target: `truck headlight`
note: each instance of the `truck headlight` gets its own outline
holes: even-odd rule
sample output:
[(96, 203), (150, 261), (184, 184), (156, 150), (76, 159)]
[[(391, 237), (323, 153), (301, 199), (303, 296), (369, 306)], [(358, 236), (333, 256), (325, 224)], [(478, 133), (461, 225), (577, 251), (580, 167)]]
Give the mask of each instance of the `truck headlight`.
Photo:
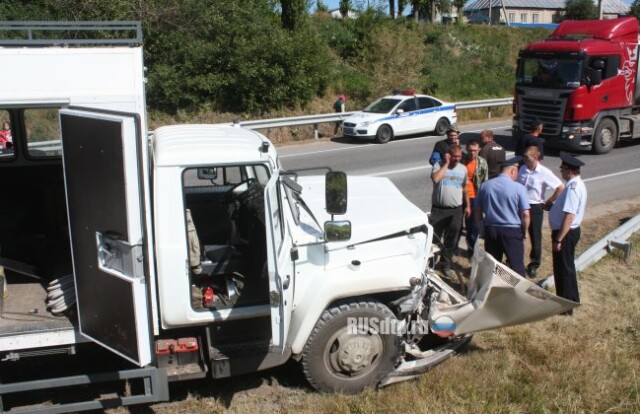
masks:
[(579, 131), (581, 130), (580, 126), (566, 126), (562, 128), (562, 133), (566, 135), (567, 134), (578, 134), (582, 133)]

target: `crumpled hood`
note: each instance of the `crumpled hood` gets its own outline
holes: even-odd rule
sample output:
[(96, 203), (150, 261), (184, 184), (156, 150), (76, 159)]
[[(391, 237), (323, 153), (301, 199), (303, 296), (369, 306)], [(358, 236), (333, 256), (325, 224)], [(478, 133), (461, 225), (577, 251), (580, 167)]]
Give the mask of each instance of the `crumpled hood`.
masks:
[[(407, 199), (389, 179), (381, 177), (348, 176), (347, 214), (334, 216), (334, 220), (349, 220), (352, 225), (352, 236), (350, 240), (345, 242), (331, 242), (336, 248), (377, 239), (427, 224), (428, 220), (427, 214), (421, 210)], [(325, 176), (313, 176), (311, 177), (299, 177), (298, 182), (303, 188), (301, 195), (318, 221), (320, 225), (332, 219), (325, 209)]]

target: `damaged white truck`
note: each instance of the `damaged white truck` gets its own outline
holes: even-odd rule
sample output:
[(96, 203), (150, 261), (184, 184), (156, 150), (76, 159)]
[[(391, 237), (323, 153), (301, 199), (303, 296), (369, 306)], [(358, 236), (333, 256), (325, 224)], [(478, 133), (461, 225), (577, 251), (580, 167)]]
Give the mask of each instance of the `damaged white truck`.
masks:
[[(338, 171), (306, 178), (281, 168), (276, 150), (267, 138), (251, 130), (222, 125), (180, 125), (163, 127), (147, 134), (141, 28), (138, 23), (3, 23), (0, 30), (18, 34), (0, 40), (0, 68), (0, 119), (11, 123), (12, 145), (0, 153), (0, 174), (3, 184), (0, 221), (0, 264), (4, 267), (6, 287), (0, 321), (0, 408), (5, 412), (67, 412), (169, 400), (169, 382), (199, 378), (223, 378), (278, 366), (293, 358), (299, 362), (311, 386), (321, 391), (357, 392), (368, 386), (382, 386), (419, 375), (443, 360), (478, 331), (537, 320), (577, 306), (542, 290), (478, 250), (467, 295), (461, 296), (427, 267), (433, 233), (426, 214), (406, 199), (387, 178), (347, 177)], [(78, 392), (74, 399), (46, 396), (42, 402), (23, 401), (40, 390), (71, 389), (88, 390), (116, 383), (114, 393)], [(117, 354), (118, 364), (101, 364), (100, 352)], [(75, 360), (83, 361), (75, 371), (70, 368)], [(117, 31), (113, 38), (99, 36)]]

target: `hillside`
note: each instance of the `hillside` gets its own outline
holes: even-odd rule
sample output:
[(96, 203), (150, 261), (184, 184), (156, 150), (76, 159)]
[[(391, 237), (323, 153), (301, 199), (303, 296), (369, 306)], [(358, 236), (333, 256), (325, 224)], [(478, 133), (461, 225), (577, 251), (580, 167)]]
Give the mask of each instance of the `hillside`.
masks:
[(189, 0), (174, 2), (159, 0), (132, 2), (127, 0), (70, 2), (65, 0), (41, 0), (37, 2), (5, 0), (0, 7), (4, 20), (138, 20), (142, 22), (148, 83), (147, 95), (152, 125), (170, 122), (215, 122), (243, 118), (252, 118), (328, 112), (337, 94), (344, 93), (347, 97), (347, 109), (357, 109), (374, 99), (395, 89), (413, 89), (452, 101), (505, 97), (512, 94), (518, 49), (531, 40), (544, 38), (547, 32), (542, 29), (519, 29), (501, 26), (432, 25), (403, 19), (392, 21), (385, 15), (368, 12), (353, 20), (336, 20), (323, 13), (305, 17), (293, 30), (283, 29), (278, 9), (274, 2), (262, 0)]

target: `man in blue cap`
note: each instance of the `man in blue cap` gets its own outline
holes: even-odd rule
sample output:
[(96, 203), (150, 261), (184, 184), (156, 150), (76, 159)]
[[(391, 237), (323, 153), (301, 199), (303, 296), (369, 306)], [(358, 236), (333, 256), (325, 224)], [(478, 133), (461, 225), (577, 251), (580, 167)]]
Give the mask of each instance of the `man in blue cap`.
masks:
[(524, 240), (526, 236), (530, 221), (529, 211), (530, 207), (524, 186), (515, 181), (518, 173), (518, 166), (522, 161), (522, 157), (517, 156), (500, 163), (501, 172), (496, 178), (486, 181), (480, 189), (475, 206), (475, 211), (477, 222), (483, 221), (482, 229), (485, 242), (485, 250), (497, 260), (502, 261), (503, 255), (506, 255), (510, 268), (525, 277), (524, 254)]
[[(556, 295), (580, 303), (575, 265), (575, 248), (580, 238), (580, 225), (584, 215), (587, 199), (587, 192), (586, 187), (580, 176), (580, 169), (585, 163), (566, 152), (561, 152), (560, 157), (562, 162), (560, 166), (561, 175), (566, 182), (564, 190), (553, 205), (549, 213), (549, 220), (551, 231), (552, 243), (553, 268), (556, 291)], [(565, 313), (567, 315), (572, 315), (572, 310)]]

